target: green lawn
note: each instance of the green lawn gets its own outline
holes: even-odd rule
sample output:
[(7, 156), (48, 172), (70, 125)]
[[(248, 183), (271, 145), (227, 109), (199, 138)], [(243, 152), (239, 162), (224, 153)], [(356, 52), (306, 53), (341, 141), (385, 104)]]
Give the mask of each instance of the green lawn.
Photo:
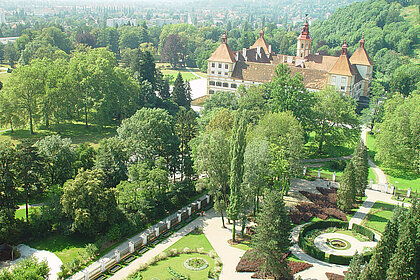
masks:
[[(201, 280), (208, 279), (208, 272), (214, 268), (214, 259), (204, 254), (192, 253), (194, 254), (183, 254), (160, 261), (150, 266), (141, 272), (144, 280), (157, 279), (172, 279), (173, 276), (170, 275), (167, 268), (170, 267), (178, 273), (190, 276), (190, 279), (194, 279)], [(175, 249), (182, 250), (187, 247), (193, 249), (203, 248), (204, 252), (208, 253), (213, 250), (214, 250), (204, 234), (196, 232), (192, 232), (182, 238), (165, 250), (165, 252)], [(184, 261), (193, 257), (200, 257), (206, 259), (210, 266), (200, 271), (193, 271), (184, 267)]]
[(36, 240), (27, 242), (27, 245), (33, 248), (40, 250), (46, 250), (51, 252), (57, 255), (62, 261), (64, 263), (71, 261), (84, 251), (85, 246), (90, 242), (84, 238), (75, 236), (53, 235), (46, 238)]
[(334, 171), (336, 172), (336, 182), (340, 182), (340, 179), (343, 173), (342, 171), (336, 171), (332, 169), (329, 165), (330, 164), (324, 164), (320, 167), (308, 167), (307, 170), (307, 176), (318, 178), (318, 170), (321, 169), (321, 179), (333, 180), (332, 179)]
[[(170, 83), (173, 84), (179, 72), (181, 74), (184, 81), (189, 81), (197, 79), (199, 79), (200, 78), (191, 73), (188, 69), (184, 68), (176, 69), (168, 69), (168, 64), (157, 64), (161, 71), (164, 76), (169, 76), (170, 79)], [(204, 73), (202, 73), (199, 69), (195, 68), (191, 68), (189, 69), (197, 75), (203, 78), (205, 78), (208, 76)]]
[(407, 190), (410, 186), (413, 192), (420, 192), (420, 176), (411, 171), (403, 170), (395, 168), (391, 168), (385, 167), (379, 161), (375, 160), (376, 151), (376, 140), (374, 135), (368, 134), (367, 137), (367, 146), (369, 150), (369, 156), (379, 167), (386, 174), (388, 183), (396, 185), (395, 184), (397, 181), (397, 189)]
[(343, 142), (339, 145), (326, 145), (324, 144), (323, 149), (323, 153), (321, 154), (318, 153), (318, 144), (315, 140), (315, 133), (311, 132), (309, 136), (309, 141), (305, 145), (305, 150), (307, 157), (312, 159), (315, 158), (341, 157), (351, 155), (354, 151), (356, 143)]
[(365, 218), (362, 224), (363, 225), (369, 228), (377, 231), (382, 233), (385, 229), (388, 220), (392, 217), (393, 213), (394, 210), (396, 206), (394, 205), (379, 201), (376, 201), (366, 217)]
[(246, 251), (250, 250), (252, 249), (251, 245), (251, 241), (245, 241), (241, 243), (236, 245), (229, 245), (238, 249), (240, 249)]
[[(15, 218), (18, 219), (22, 219), (26, 221), (26, 209), (18, 209), (15, 213)], [(36, 213), (36, 212), (39, 207), (40, 206), (35, 206), (37, 207), (31, 207), (28, 209), (29, 215), (34, 214), (32, 213)]]
[(165, 250), (166, 251), (170, 251), (171, 249), (175, 249), (182, 250), (187, 247), (191, 249), (194, 249), (203, 248), (205, 252), (209, 252), (214, 249), (213, 248), (207, 239), (204, 234), (200, 233), (191, 232), (191, 233), (187, 235), (182, 238)]
[[(199, 280), (207, 280), (209, 270), (213, 270), (214, 266), (214, 260), (208, 256), (202, 254), (195, 253), (191, 254), (183, 254), (160, 261), (150, 266), (145, 270), (141, 274), (144, 280), (161, 279), (159, 280), (174, 279), (168, 271), (168, 267), (170, 267), (178, 273), (190, 277), (190, 279)], [(193, 271), (186, 268), (185, 269), (184, 262), (188, 259), (194, 257), (199, 257), (204, 259), (210, 264), (207, 268), (200, 271)]]
[(87, 130), (84, 125), (85, 124), (77, 122), (79, 123), (68, 123), (60, 124), (58, 129), (52, 124), (48, 130), (43, 126), (35, 129), (35, 135), (30, 135), (29, 131), (29, 127), (18, 129), (13, 132), (7, 131), (0, 133), (0, 140), (9, 140), (15, 143), (19, 142), (25, 139), (32, 139), (37, 140), (42, 138), (48, 135), (52, 135), (60, 133), (61, 137), (66, 138), (71, 138), (74, 144), (83, 143), (87, 142), (92, 145), (97, 145), (101, 139), (109, 137), (116, 135), (116, 126), (111, 126), (105, 127), (101, 129), (95, 125), (91, 125)]
[(3, 84), (4, 85), (5, 83), (9, 78), (11, 74), (12, 73), (0, 73), (0, 80)]
[(372, 168), (373, 167), (369, 167), (368, 182), (370, 182), (370, 179), (373, 179), (373, 183), (376, 184), (377, 180), (377, 177)]

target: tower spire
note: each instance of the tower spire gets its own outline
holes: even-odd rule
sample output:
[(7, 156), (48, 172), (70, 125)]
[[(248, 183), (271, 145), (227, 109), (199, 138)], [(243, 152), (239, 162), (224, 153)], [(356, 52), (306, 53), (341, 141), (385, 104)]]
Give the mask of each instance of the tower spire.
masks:
[(308, 18), (308, 14), (306, 14), (305, 17), (305, 22), (304, 24), (300, 35), (299, 38), (304, 39), (312, 39), (310, 38), (309, 29)]
[(224, 31), (224, 33), (221, 38), (222, 38), (222, 42), (223, 44), (227, 44), (227, 38), (226, 31)]
[(363, 31), (362, 37), (359, 43), (359, 46), (362, 48), (364, 48), (365, 41), (364, 38), (364, 33)]
[(342, 50), (341, 55), (347, 55), (348, 45), (347, 47), (346, 41), (346, 37), (345, 35), (345, 40), (343, 46), (342, 45)]

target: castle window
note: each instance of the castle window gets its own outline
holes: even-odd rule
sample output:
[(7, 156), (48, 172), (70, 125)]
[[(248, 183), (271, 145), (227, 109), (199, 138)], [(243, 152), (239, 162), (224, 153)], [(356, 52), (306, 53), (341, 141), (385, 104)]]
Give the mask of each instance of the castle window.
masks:
[(304, 48), (304, 44), (302, 42), (301, 46), (302, 50)]
[(226, 63), (225, 68), (226, 69), (228, 69), (228, 65)]
[(215, 71), (211, 71), (211, 74), (215, 74)]
[(214, 86), (215, 84), (215, 82), (214, 81), (210, 81), (209, 84), (209, 85)]
[(213, 64), (210, 66), (215, 67), (215, 63), (211, 63)]
[(344, 91), (345, 89), (345, 87), (343, 86), (341, 86), (341, 90)]
[(222, 64), (220, 62), (218, 65), (219, 68), (222, 68)]
[(231, 84), (231, 88), (237, 88), (237, 85), (233, 83)]
[(221, 75), (221, 72), (218, 72), (218, 75)]
[(229, 87), (228, 83), (223, 83), (223, 87)]
[(302, 54), (301, 52), (300, 57), (303, 57), (303, 53)]
[(221, 86), (223, 84), (220, 82), (216, 82), (216, 86)]
[(209, 94), (214, 94), (214, 90), (209, 90)]
[(342, 83), (346, 83), (346, 78), (344, 77), (342, 77), (341, 80)]
[(228, 74), (228, 72), (223, 73), (227, 76)]
[(331, 78), (331, 82), (334, 83), (336, 82), (336, 76), (332, 76)]

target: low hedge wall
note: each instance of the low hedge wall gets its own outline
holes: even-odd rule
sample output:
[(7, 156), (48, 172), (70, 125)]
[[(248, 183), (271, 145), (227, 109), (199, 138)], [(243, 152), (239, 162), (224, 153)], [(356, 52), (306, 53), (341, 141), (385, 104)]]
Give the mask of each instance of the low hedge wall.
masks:
[[(302, 250), (311, 256), (319, 260), (324, 261), (331, 263), (343, 265), (348, 265), (353, 257), (349, 256), (330, 255), (326, 254), (315, 246), (315, 245), (308, 242), (304, 238), (309, 231), (316, 229), (323, 229), (331, 227), (341, 228), (346, 229), (348, 228), (348, 222), (340, 221), (319, 221), (317, 222), (313, 222), (303, 227), (300, 232), (299, 235), (298, 243)], [(365, 227), (354, 224), (353, 227), (354, 231), (355, 231), (366, 236), (373, 241), (374, 237), (374, 233)], [(372, 252), (367, 252), (369, 253), (364, 254), (364, 260), (369, 262)], [(371, 232), (372, 234), (368, 233)]]
[(372, 241), (376, 240), (375, 239), (375, 233), (371, 230), (363, 226), (357, 224), (353, 224), (352, 227), (352, 231), (354, 231), (367, 237)]
[(321, 260), (325, 260), (325, 253), (312, 244), (311, 244), (304, 239), (306, 233), (312, 230), (317, 229), (323, 229), (331, 227), (343, 228), (347, 228), (348, 226), (348, 222), (340, 221), (317, 221), (319, 222), (314, 222), (307, 225), (302, 228), (299, 234), (298, 244), (306, 253), (315, 258)]

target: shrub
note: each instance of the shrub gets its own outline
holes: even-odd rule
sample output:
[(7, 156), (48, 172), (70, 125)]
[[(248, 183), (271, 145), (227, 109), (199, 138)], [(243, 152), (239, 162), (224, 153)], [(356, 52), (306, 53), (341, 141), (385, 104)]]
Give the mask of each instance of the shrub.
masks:
[(346, 161), (344, 160), (339, 160), (335, 161), (332, 161), (330, 165), (331, 169), (338, 171), (343, 171), (345, 169), (346, 165)]
[(352, 231), (354, 231), (363, 235), (370, 239), (372, 241), (376, 240), (375, 239), (375, 233), (371, 230), (363, 226), (357, 224), (353, 224), (352, 227)]
[(121, 239), (122, 235), (120, 228), (121, 227), (117, 224), (114, 224), (109, 230), (106, 234), (106, 238), (107, 240), (112, 242)]
[(330, 254), (328, 260), (329, 263), (344, 265), (349, 265), (350, 262), (353, 256), (340, 256), (332, 254)]
[(327, 280), (344, 280), (344, 276), (338, 274), (332, 273), (327, 272), (328, 273), (325, 273), (327, 278), (329, 279)]

